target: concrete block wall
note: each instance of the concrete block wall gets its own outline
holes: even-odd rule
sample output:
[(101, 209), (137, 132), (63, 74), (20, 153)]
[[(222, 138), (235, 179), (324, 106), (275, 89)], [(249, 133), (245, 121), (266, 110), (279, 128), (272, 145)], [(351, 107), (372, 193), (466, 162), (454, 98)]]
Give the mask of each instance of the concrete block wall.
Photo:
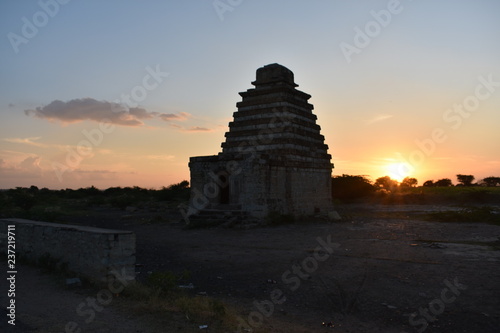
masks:
[(42, 257), (48, 255), (61, 263), (66, 264), (68, 269), (87, 279), (98, 282), (107, 282), (109, 277), (114, 277), (113, 271), (117, 271), (128, 280), (135, 280), (135, 272), (136, 238), (134, 233), (130, 231), (124, 231), (35, 221), (23, 219), (0, 219), (0, 248), (3, 253), (7, 253), (7, 225), (15, 225), (16, 255), (21, 256), (29, 260), (36, 261)]

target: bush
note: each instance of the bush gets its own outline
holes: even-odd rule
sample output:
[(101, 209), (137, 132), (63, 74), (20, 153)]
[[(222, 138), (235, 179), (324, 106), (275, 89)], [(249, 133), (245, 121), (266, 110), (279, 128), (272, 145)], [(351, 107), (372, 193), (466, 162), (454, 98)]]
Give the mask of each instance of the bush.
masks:
[(164, 200), (168, 201), (177, 200), (185, 201), (189, 199), (190, 193), (189, 182), (185, 180), (182, 182), (165, 187), (158, 191), (157, 195), (159, 200)]
[(171, 272), (153, 272), (148, 278), (147, 283), (151, 288), (158, 289), (162, 293), (166, 293), (173, 290), (177, 287), (177, 276)]
[(177, 275), (169, 271), (165, 272), (154, 272), (149, 276), (147, 281), (147, 285), (151, 288), (158, 290), (160, 294), (166, 294), (172, 291), (177, 289), (178, 284), (184, 281), (187, 281), (190, 277), (190, 271), (185, 271), (181, 274)]
[(472, 222), (487, 223), (491, 224), (500, 225), (500, 212), (491, 207), (483, 206), (485, 207), (474, 207), (466, 208), (462, 210), (458, 211), (452, 211), (436, 212), (428, 214), (429, 219), (433, 221), (444, 222), (466, 222), (470, 223)]
[(332, 178), (332, 197), (341, 201), (348, 202), (356, 201), (358, 199), (366, 197), (371, 195), (375, 192), (375, 188), (368, 179), (364, 176), (359, 176), (345, 175), (340, 176), (336, 176)]

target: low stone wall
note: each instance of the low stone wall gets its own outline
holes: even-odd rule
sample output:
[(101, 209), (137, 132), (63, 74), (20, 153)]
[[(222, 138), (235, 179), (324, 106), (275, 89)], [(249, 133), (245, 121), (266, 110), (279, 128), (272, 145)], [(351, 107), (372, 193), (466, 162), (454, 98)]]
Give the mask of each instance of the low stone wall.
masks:
[(98, 282), (107, 282), (109, 277), (116, 276), (116, 271), (127, 280), (135, 280), (135, 274), (136, 237), (134, 233), (129, 231), (114, 230), (80, 226), (60, 224), (20, 219), (0, 219), (0, 248), (3, 254), (7, 254), (7, 225), (15, 225), (15, 234), (16, 258), (20, 256), (32, 261), (37, 261), (44, 256), (48, 256), (67, 266), (67, 268), (85, 278)]

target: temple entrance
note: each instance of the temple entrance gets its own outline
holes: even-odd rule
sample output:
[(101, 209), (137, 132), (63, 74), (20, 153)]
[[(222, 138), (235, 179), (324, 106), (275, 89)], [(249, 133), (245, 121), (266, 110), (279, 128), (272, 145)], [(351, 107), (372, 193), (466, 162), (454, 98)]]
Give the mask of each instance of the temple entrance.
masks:
[(229, 184), (228, 176), (226, 175), (221, 174), (220, 176), (219, 174), (219, 184), (220, 196), (219, 203), (222, 204), (229, 204), (230, 191)]

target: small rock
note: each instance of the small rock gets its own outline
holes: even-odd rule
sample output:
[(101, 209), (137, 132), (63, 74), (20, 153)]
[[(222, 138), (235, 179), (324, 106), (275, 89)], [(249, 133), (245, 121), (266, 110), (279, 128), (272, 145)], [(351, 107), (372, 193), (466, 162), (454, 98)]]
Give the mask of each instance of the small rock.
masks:
[(332, 211), (328, 212), (328, 218), (331, 220), (338, 221), (342, 219), (338, 212), (336, 211)]
[(179, 285), (178, 287), (182, 289), (194, 289), (194, 285), (191, 283), (190, 283), (186, 285)]
[(127, 212), (135, 212), (139, 209), (137, 207), (133, 206), (127, 206), (125, 210)]
[(82, 284), (81, 280), (78, 278), (70, 278), (66, 279), (66, 285), (69, 286), (81, 286)]
[(381, 305), (383, 305), (390, 309), (397, 309), (397, 307), (395, 306), (390, 305), (386, 303), (381, 303)]

